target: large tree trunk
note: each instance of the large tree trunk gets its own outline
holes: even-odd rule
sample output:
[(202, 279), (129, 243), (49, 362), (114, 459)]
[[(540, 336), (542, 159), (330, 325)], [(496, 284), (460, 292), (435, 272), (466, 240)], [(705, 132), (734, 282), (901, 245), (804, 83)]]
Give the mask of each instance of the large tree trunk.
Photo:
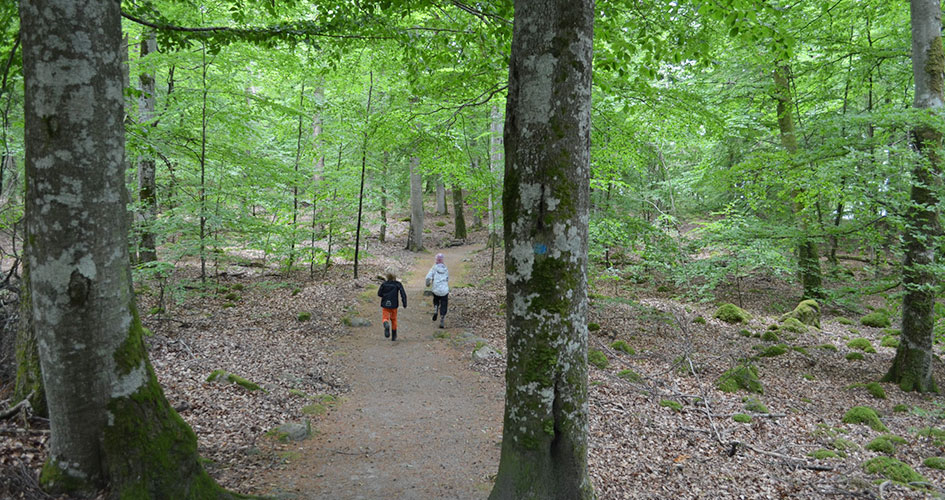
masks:
[[(898, 383), (903, 391), (938, 392), (932, 371), (933, 354), (932, 350), (936, 283), (933, 267), (936, 246), (941, 230), (938, 219), (936, 190), (940, 182), (942, 160), (939, 151), (942, 146), (942, 133), (930, 125), (921, 124), (913, 131), (915, 148), (923, 154), (923, 161), (917, 162), (912, 175), (911, 204), (906, 216), (905, 247), (903, 285), (906, 291), (902, 306), (902, 333), (896, 355), (884, 381)], [(930, 119), (942, 111), (945, 61), (942, 39), (941, 8), (939, 0), (912, 0), (910, 4), (912, 39), (912, 59), (915, 90), (914, 107), (928, 112)]]
[(20, 2), (25, 90), (26, 198), (26, 233), (29, 240), (30, 295), (50, 418), (50, 455), (40, 480), (48, 489), (85, 493), (108, 487), (113, 495), (131, 498), (209, 498), (226, 496), (200, 466), (194, 433), (169, 406), (147, 358), (131, 285), (126, 208), (129, 198), (125, 182), (120, 3), (111, 0), (85, 1), (80, 8), (69, 0), (24, 0)]
[[(153, 225), (157, 215), (156, 190), (156, 174), (155, 159), (149, 155), (144, 155), (139, 158), (138, 165), (138, 184), (139, 200), (143, 208), (141, 213), (142, 221), (140, 233), (138, 263), (157, 261), (156, 246), (156, 240)], [(154, 75), (144, 71), (139, 76), (141, 95), (139, 99), (139, 122), (145, 125), (142, 129), (146, 134), (154, 126), (156, 98)], [(156, 34), (150, 30), (141, 42), (140, 54), (142, 59), (150, 54), (157, 52), (156, 41)]]
[(453, 187), (454, 221), (454, 237), (458, 240), (465, 240), (467, 237), (467, 230), (465, 220), (463, 205), (463, 200), (462, 187), (454, 184)]
[[(818, 250), (815, 242), (807, 236), (808, 228), (806, 217), (803, 212), (805, 206), (795, 201), (793, 208), (798, 221), (801, 236), (798, 242), (798, 264), (803, 290), (803, 298), (823, 299), (822, 276)], [(782, 66), (778, 65), (773, 73), (777, 106), (778, 120), (782, 145), (792, 159), (798, 150), (796, 135), (792, 113), (792, 97), (788, 77), (790, 70), (789, 66)]]
[(440, 216), (444, 215), (448, 215), (448, 210), (446, 200), (446, 191), (444, 183), (441, 176), (437, 176), (435, 185), (436, 199), (436, 215)]
[(594, 4), (592, 0), (518, 0), (515, 5), (505, 137), (504, 231), (506, 252), (507, 320), (507, 357), (504, 426), (500, 464), (490, 499), (589, 499), (595, 497), (587, 466), (588, 395), (587, 380), (587, 306), (586, 278), (589, 192), (590, 103)]
[(412, 157), (410, 160), (410, 221), (408, 233), (407, 249), (411, 251), (420, 251), (424, 249), (423, 244), (423, 205), (422, 176), (419, 171), (419, 157)]

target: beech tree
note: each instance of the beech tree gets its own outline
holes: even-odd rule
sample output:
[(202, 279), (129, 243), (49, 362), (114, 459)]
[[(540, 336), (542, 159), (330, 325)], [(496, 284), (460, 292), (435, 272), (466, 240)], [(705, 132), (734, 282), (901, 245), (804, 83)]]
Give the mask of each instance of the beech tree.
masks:
[(122, 498), (230, 498), (203, 470), (196, 451), (196, 437), (188, 425), (170, 408), (147, 357), (131, 285), (126, 208), (129, 196), (125, 181), (121, 14), (119, 3), (114, 1), (22, 0), (19, 6), (23, 40), (23, 69), (25, 85), (26, 217), (30, 272), (29, 291), (50, 418), (50, 455), (40, 479), (48, 489), (80, 494), (106, 488)]
[(507, 304), (507, 362), (504, 425), (499, 471), (489, 499), (587, 499), (595, 497), (587, 468), (588, 389), (587, 384), (587, 301), (586, 281), (589, 193), (590, 107), (594, 2), (590, 0), (521, 0), (516, 2), (509, 74), (509, 85), (505, 132), (505, 190), (503, 195)]
[(937, 392), (937, 386), (932, 375), (934, 310), (936, 281), (933, 269), (937, 238), (941, 232), (937, 207), (939, 201), (936, 190), (942, 171), (941, 151), (943, 134), (931, 121), (934, 115), (940, 115), (945, 97), (943, 92), (945, 63), (945, 54), (943, 50), (940, 0), (911, 0), (912, 60), (915, 93), (913, 107), (920, 111), (920, 124), (912, 130), (914, 146), (921, 155), (912, 171), (911, 202), (906, 214), (903, 275), (902, 282), (906, 292), (902, 304), (902, 334), (893, 363), (883, 380), (898, 383), (903, 391)]

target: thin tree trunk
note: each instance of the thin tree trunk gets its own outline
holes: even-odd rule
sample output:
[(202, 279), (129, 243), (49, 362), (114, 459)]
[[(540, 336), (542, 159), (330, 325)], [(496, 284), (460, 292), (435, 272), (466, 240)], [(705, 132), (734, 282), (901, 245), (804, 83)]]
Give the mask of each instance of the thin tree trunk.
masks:
[[(141, 212), (142, 220), (140, 233), (138, 263), (144, 263), (157, 261), (156, 246), (156, 238), (153, 225), (157, 215), (156, 180), (156, 168), (155, 159), (147, 154), (140, 157), (138, 163), (138, 187), (139, 201), (143, 207)], [(156, 126), (155, 117), (156, 99), (154, 75), (143, 70), (139, 76), (141, 92), (139, 99), (139, 120), (144, 125), (142, 129), (146, 135)], [(140, 55), (142, 59), (153, 53), (157, 52), (156, 37), (154, 31), (148, 31), (141, 43)]]
[(503, 198), (507, 302), (507, 352), (505, 414), (500, 463), (490, 500), (523, 499), (578, 500), (595, 498), (588, 470), (587, 296), (586, 279), (589, 196), (590, 105), (594, 7), (593, 0), (517, 0), (515, 6), (505, 137), (505, 189)]
[[(387, 221), (387, 199), (386, 182), (381, 182), (380, 185), (380, 217), (381, 219), (379, 233), (379, 239), (382, 243), (386, 241)], [(384, 160), (382, 168), (382, 177), (386, 179), (388, 174), (388, 166), (390, 159), (390, 153), (386, 150), (384, 153)]]
[(19, 297), (19, 322), (15, 344), (16, 376), (14, 385), (13, 404), (28, 398), (33, 411), (39, 416), (48, 417), (48, 410), (42, 376), (36, 333), (33, 324), (33, 306), (30, 291), (30, 271), (28, 261), (29, 247), (26, 239), (24, 241), (21, 286)]
[(294, 165), (294, 169), (295, 175), (293, 179), (293, 207), (290, 249), (290, 253), (287, 268), (290, 272), (295, 263), (296, 228), (297, 230), (299, 211), (299, 187), (298, 189), (300, 164), (302, 148), (303, 116), (302, 111), (304, 107), (304, 93), (305, 87), (304, 82), (302, 82), (300, 91), (298, 124), (297, 129), (297, 148)]
[(358, 277), (359, 251), (360, 243), (360, 235), (362, 224), (362, 216), (365, 178), (366, 174), (366, 160), (369, 132), (369, 126), (371, 107), (371, 102), (374, 82), (373, 79), (373, 70), (370, 73), (370, 85), (368, 91), (368, 95), (365, 118), (365, 127), (362, 150), (362, 164), (358, 205), (358, 210), (355, 247), (353, 276), (356, 280)]
[(207, 97), (208, 93), (207, 84), (207, 73), (206, 46), (202, 43), (202, 84), (201, 119), (201, 146), (199, 162), (200, 164), (200, 180), (198, 196), (199, 202), (199, 247), (200, 269), (200, 278), (203, 283), (206, 279), (206, 226), (207, 222), (206, 207), (207, 198), (206, 191), (206, 148), (207, 126)]
[[(933, 335), (936, 282), (934, 271), (936, 249), (941, 232), (937, 211), (938, 201), (937, 191), (942, 173), (942, 160), (939, 150), (942, 146), (942, 133), (931, 125), (921, 124), (913, 130), (914, 147), (925, 157), (916, 163), (912, 173), (911, 204), (906, 214), (905, 251), (902, 282), (906, 292), (902, 305), (902, 333), (893, 363), (883, 380), (898, 384), (903, 391), (938, 392), (933, 375)], [(912, 60), (915, 90), (914, 107), (927, 112), (929, 119), (940, 114), (945, 100), (943, 71), (945, 71), (945, 53), (942, 42), (941, 6), (939, 0), (912, 0), (910, 4), (912, 39)]]
[(89, 495), (106, 488), (116, 496), (159, 498), (229, 498), (204, 471), (198, 458), (195, 434), (167, 403), (148, 358), (132, 289), (126, 207), (130, 197), (125, 183), (124, 106), (121, 60), (121, 15), (119, 3), (111, 0), (87, 1), (80, 10), (69, 0), (22, 0), (19, 4), (23, 38), (23, 69), (25, 89), (26, 199), (26, 232), (29, 243), (29, 291), (50, 418), (49, 458), (39, 480), (47, 489), (75, 495)]
[(410, 213), (411, 215), (408, 233), (407, 249), (415, 252), (423, 250), (423, 207), (422, 176), (419, 171), (419, 157), (411, 157), (409, 166), (410, 170)]
[(463, 205), (463, 198), (462, 189), (460, 185), (454, 183), (453, 188), (454, 222), (454, 237), (458, 240), (465, 240), (467, 237), (467, 233)]
[[(799, 273), (801, 278), (804, 298), (823, 299), (822, 277), (817, 247), (815, 241), (808, 237), (808, 227), (804, 213), (804, 206), (795, 201), (793, 208), (798, 221), (798, 226), (801, 233), (798, 243), (798, 257)], [(795, 156), (798, 148), (792, 113), (792, 98), (788, 76), (790, 72), (789, 66), (782, 66), (778, 65), (773, 73), (779, 126), (782, 145), (792, 160)]]

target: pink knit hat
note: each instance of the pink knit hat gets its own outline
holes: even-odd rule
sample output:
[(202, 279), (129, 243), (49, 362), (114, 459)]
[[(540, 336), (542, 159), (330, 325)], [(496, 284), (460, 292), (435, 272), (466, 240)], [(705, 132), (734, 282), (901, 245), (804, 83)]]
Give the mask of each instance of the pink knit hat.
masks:
[(438, 253), (435, 257), (435, 263), (440, 264), (442, 264), (444, 261), (444, 256), (442, 253)]

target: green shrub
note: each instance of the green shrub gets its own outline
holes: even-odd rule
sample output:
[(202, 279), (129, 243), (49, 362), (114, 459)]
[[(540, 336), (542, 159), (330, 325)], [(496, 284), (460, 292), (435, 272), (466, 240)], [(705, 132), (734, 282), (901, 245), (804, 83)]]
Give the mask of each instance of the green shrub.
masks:
[(297, 320), (301, 322), (307, 321), (311, 319), (312, 315), (310, 312), (299, 312), (297, 316)]
[(636, 353), (634, 349), (628, 345), (625, 341), (621, 340), (616, 340), (618, 341), (613, 342), (610, 347), (615, 350), (621, 352), (631, 355), (635, 355)]
[(642, 378), (639, 374), (632, 370), (628, 369), (625, 369), (618, 372), (617, 376), (623, 379), (627, 380), (631, 382), (638, 383), (642, 382)]
[(736, 414), (732, 417), (734, 421), (741, 423), (749, 423), (752, 421), (752, 417), (750, 415), (744, 414)]
[(857, 352), (851, 352), (845, 355), (845, 357), (848, 361), (861, 360), (865, 359), (865, 357), (863, 353)]
[(301, 294), (301, 289), (297, 287), (292, 290), (291, 293), (292, 296), (297, 296), (300, 292)]
[(869, 407), (863, 406), (855, 406), (846, 412), (842, 419), (843, 423), (858, 424), (863, 424), (867, 425), (874, 430), (884, 432), (888, 431), (888, 428), (883, 424), (875, 410)]
[(750, 364), (742, 364), (727, 371), (720, 376), (716, 383), (717, 388), (721, 391), (731, 393), (736, 392), (741, 389), (747, 390), (749, 392), (763, 394), (763, 387), (758, 377), (757, 368)]
[(443, 227), (447, 225), (448, 224), (444, 221), (438, 221), (434, 224), (438, 227)]
[(866, 462), (863, 466), (864, 471), (870, 474), (877, 474), (896, 482), (907, 484), (914, 482), (927, 482), (925, 478), (919, 474), (906, 464), (896, 459), (883, 456), (885, 457), (876, 457)]
[(244, 285), (240, 283), (236, 283), (230, 286), (231, 289), (237, 291), (241, 291), (244, 289)]
[(883, 328), (891, 326), (891, 322), (889, 316), (884, 312), (878, 311), (869, 314), (861, 318), (860, 323), (865, 326), (880, 328)]
[(668, 400), (663, 399), (658, 403), (662, 407), (667, 407), (679, 413), (682, 409), (682, 405), (676, 401)]
[(925, 459), (923, 463), (926, 467), (933, 468), (931, 469), (945, 470), (945, 457), (941, 457), (935, 456), (937, 457), (930, 457)]
[(225, 295), (224, 298), (229, 301), (235, 301), (233, 302), (240, 300), (240, 295), (234, 292), (230, 292)]
[(719, 307), (714, 316), (714, 317), (723, 321), (724, 322), (732, 324), (741, 323), (746, 323), (751, 320), (751, 315), (743, 309), (731, 303), (726, 303)]
[(588, 351), (588, 363), (600, 369), (606, 369), (609, 363), (608, 359), (605, 354), (601, 350), (593, 349)]

